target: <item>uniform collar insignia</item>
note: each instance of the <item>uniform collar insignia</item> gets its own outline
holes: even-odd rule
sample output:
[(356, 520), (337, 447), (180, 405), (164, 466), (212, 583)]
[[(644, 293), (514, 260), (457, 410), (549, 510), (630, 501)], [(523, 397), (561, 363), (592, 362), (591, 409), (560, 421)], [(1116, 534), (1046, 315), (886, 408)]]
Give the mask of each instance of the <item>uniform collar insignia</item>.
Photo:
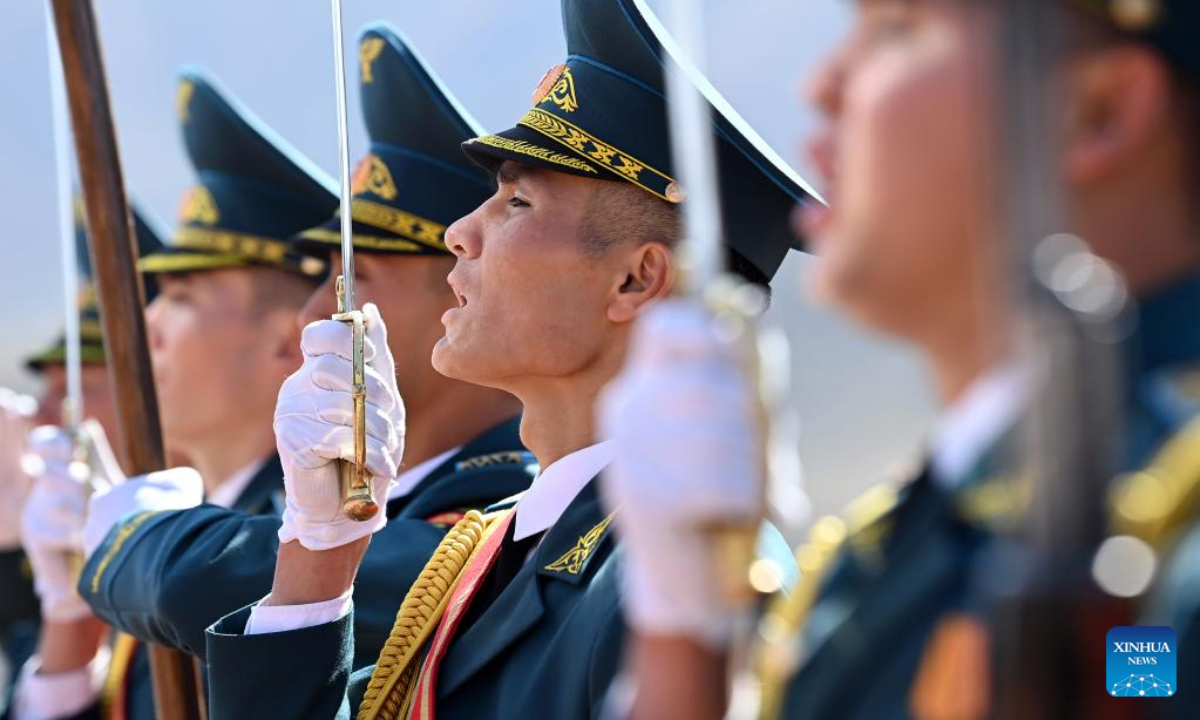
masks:
[(574, 576), (580, 575), (586, 567), (590, 558), (596, 550), (607, 531), (616, 512), (610, 514), (585, 534), (579, 538), (575, 546), (555, 561), (545, 566), (543, 570), (553, 573), (564, 573)]

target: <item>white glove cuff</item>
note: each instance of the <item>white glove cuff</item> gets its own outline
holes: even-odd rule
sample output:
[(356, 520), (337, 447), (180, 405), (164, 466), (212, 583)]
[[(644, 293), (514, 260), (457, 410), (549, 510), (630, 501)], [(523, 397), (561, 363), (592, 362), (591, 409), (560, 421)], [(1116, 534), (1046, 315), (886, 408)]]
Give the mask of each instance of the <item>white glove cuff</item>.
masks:
[(39, 674), (40, 658), (34, 655), (22, 667), (14, 699), (14, 720), (44, 720), (52, 718), (72, 717), (83, 712), (96, 703), (109, 665), (111, 655), (109, 647), (101, 647), (89, 665), (79, 670), (52, 674)]
[(720, 578), (707, 540), (690, 532), (674, 533), (670, 548), (659, 547), (651, 549), (659, 558), (670, 557), (667, 562), (640, 557), (634, 548), (629, 547), (624, 568), (625, 609), (628, 622), (638, 631), (650, 635), (685, 636), (715, 650), (727, 648), (733, 635), (738, 618), (735, 613), (731, 613), (722, 600)]
[(301, 511), (289, 505), (283, 512), (281, 526), (278, 532), (280, 544), (292, 541), (299, 541), (302, 546), (311, 551), (324, 551), (350, 544), (376, 532), (386, 525), (386, 513), (383, 508), (370, 520), (358, 522), (343, 518), (331, 522), (329, 521), (306, 518)]

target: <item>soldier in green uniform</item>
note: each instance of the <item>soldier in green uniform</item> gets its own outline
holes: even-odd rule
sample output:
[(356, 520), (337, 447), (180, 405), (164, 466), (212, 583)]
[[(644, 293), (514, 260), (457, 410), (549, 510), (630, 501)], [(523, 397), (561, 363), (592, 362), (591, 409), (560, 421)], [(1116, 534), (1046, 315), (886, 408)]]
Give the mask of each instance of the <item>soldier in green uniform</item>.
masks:
[[(489, 197), (490, 178), (461, 154), (458, 145), (481, 131), (394, 28), (378, 22), (362, 31), (359, 51), (363, 112), (372, 145), (354, 173), (353, 225), (358, 296), (376, 303), (393, 330), (391, 350), (401, 369), (396, 380), (404, 390), (408, 415), (415, 423), (407, 435), (405, 462), (386, 494), (386, 525), (374, 538), (357, 591), (356, 644), (362, 654), (358, 664), (371, 663), (388, 636), (398, 599), (416, 577), (447, 529), (469, 509), (479, 509), (528, 488), (535, 468), (518, 435), (519, 404), (511, 395), (444, 377), (433, 370), (428, 357), (441, 333), (440, 315), (455, 298), (445, 279), (454, 261), (443, 240), (446, 226)], [(85, 569), (81, 592), (98, 616), (135, 637), (205, 656), (204, 630), (218, 618), (263, 596), (271, 588), (281, 524), (276, 517), (255, 517), (209, 505), (184, 511), (127, 517), (113, 529)], [(340, 268), (340, 217), (335, 216), (293, 238), (292, 249)], [(327, 318), (336, 310), (332, 278), (313, 293), (301, 315), (307, 320)]]
[[(980, 619), (984, 601), (971, 577), (989, 540), (1019, 519), (1025, 495), (1004, 460), (1012, 426), (1037, 387), (1030, 372), (1012, 363), (1007, 292), (1001, 278), (1007, 251), (996, 239), (994, 166), (998, 90), (992, 60), (1004, 3), (860, 2), (853, 33), (813, 80), (813, 98), (829, 119), (810, 144), (814, 160), (829, 177), (831, 208), (804, 212), (801, 225), (823, 259), (815, 281), (820, 295), (867, 326), (902, 337), (924, 354), (945, 409), (933, 430), (924, 469), (900, 489), (875, 489), (842, 517), (818, 520), (798, 558), (804, 578), (796, 594), (765, 616), (761, 629), (766, 647), (760, 665), (766, 718), (988, 717), (995, 709), (989, 692), (988, 629)], [(1124, 437), (1111, 439), (1125, 471), (1141, 471), (1114, 482), (1115, 512), (1121, 531), (1144, 536), (1167, 560), (1144, 606), (1143, 624), (1169, 624), (1178, 630), (1180, 678), (1196, 663), (1196, 613), (1196, 405), (1187, 401), (1187, 382), (1200, 360), (1200, 219), (1194, 199), (1199, 186), (1200, 20), (1195, 2), (1165, 0), (1095, 2), (1057, 2), (1070, 44), (1057, 99), (1063, 104), (1056, 152), (1072, 230), (1121, 272), (1138, 306), (1137, 330), (1121, 344), (1125, 354)], [(727, 626), (717, 594), (718, 572), (704, 525), (742, 518), (758, 484), (753, 425), (728, 409), (747, 405), (748, 382), (699, 308), (677, 305), (649, 318), (605, 412), (619, 448), (608, 488), (625, 512), (617, 518), (629, 541), (627, 612), (638, 631), (633, 668), (639, 693), (629, 717), (662, 718), (665, 707), (692, 718), (723, 716), (726, 647), (712, 628)], [(1196, 716), (1183, 689), (1177, 697), (1156, 699), (1144, 709), (1173, 717)], [(679, 557), (690, 557), (687, 592), (679, 593)], [(657, 500), (694, 495), (709, 497), (703, 506)], [(712, 448), (693, 462), (700, 441)]]
[[(355, 575), (367, 541), (334, 525), (296, 530), (298, 542), (282, 545), (271, 594), (261, 602), (221, 620), (208, 634), (211, 717), (347, 718), (362, 698), (365, 717), (399, 717), (400, 708), (410, 703), (422, 717), (598, 718), (619, 661), (624, 632), (617, 585), (620, 550), (593, 480), (609, 462), (611, 447), (594, 431), (593, 398), (622, 363), (631, 321), (675, 284), (671, 248), (679, 233), (676, 207), (685, 193), (673, 177), (662, 75), (667, 56), (652, 21), (628, 0), (567, 0), (563, 5), (569, 59), (546, 75), (534, 96), (534, 107), (511, 129), (465, 142), (465, 152), (496, 175), (495, 193), (448, 230), (446, 242), (458, 259), (448, 278), (456, 299), (443, 317), (446, 332), (433, 351), (434, 366), (448, 376), (510, 391), (524, 402), (521, 435), (543, 468), (528, 492), (483, 514), (470, 513), (453, 528), (406, 595), (378, 664), (350, 679)], [(735, 267), (747, 278), (765, 284), (793, 244), (785, 222), (788, 208), (807, 197), (801, 182), (708, 86), (715, 109), (714, 129), (723, 163), (721, 191), (740, 208), (726, 227)], [(284, 387), (275, 424), (281, 447), (304, 447), (296, 438), (347, 435), (331, 408), (348, 406), (347, 334), (337, 323), (312, 323), (305, 331), (306, 364)], [(308, 517), (332, 514), (334, 497), (320, 501), (313, 487), (337, 482), (331, 465), (317, 465), (322, 456), (297, 450), (284, 454), (289, 490)], [(368, 429), (371, 473), (385, 473), (403, 446), (396, 418)], [(308, 393), (302, 383), (320, 364), (341, 366), (336, 392)], [(383, 386), (368, 388), (368, 402), (391, 415), (402, 401)], [(377, 349), (384, 331), (373, 319), (367, 330)], [(288, 687), (267, 697), (262, 687)], [(349, 457), (345, 439), (338, 457)]]
[[(90, 282), (91, 268), (81, 206), (77, 200), (74, 231), (80, 276), (83, 282), (77, 298), (80, 330), (81, 399), (87, 418), (95, 420), (107, 435), (117, 432), (114, 403), (108, 379), (96, 294)], [(40, 377), (42, 387), (38, 401), (25, 399), (30, 408), (21, 409), (22, 398), (6, 392), (3, 398), (5, 463), (11, 472), (24, 474), (20, 456), (28, 451), (26, 437), (34, 426), (62, 426), (62, 407), (66, 396), (66, 339), (64, 331), (55, 341), (26, 359), (26, 367)], [(36, 648), (40, 611), (33, 584), (32, 568), (18, 540), (17, 546), (0, 554), (0, 585), (10, 589), (0, 601), (0, 642), (15, 675)], [(134, 203), (132, 210), (139, 255), (145, 255), (161, 248), (163, 234), (145, 212)], [(27, 487), (24, 493), (12, 499), (11, 533), (17, 541), (21, 509), (28, 491)], [(156, 288), (152, 282), (146, 289), (148, 298), (152, 299)], [(0, 717), (8, 717), (1, 708)]]
[[(147, 308), (147, 326), (167, 446), (194, 465), (123, 482), (92, 497), (86, 523), (80, 510), (84, 555), (90, 555), (106, 530), (130, 511), (193, 506), (205, 495), (207, 502), (247, 514), (279, 514), (282, 477), (265, 408), (271, 407), (283, 377), (300, 363), (295, 348), (298, 312), (319, 281), (324, 265), (288, 251), (287, 238), (329, 214), (337, 203), (328, 181), (197, 69), (183, 72), (177, 97), (184, 142), (198, 178), (183, 201), (181, 223), (172, 243), (140, 258), (139, 267), (160, 291)], [(152, 717), (153, 707), (147, 655), (131, 636), (118, 634), (107, 658), (96, 650), (101, 622), (93, 620), (88, 632), (72, 632), (44, 641), (38, 668), (24, 675), (18, 697), (19, 717), (66, 717), (91, 707), (101, 689), (101, 716), (120, 718)], [(104, 688), (94, 688), (92, 676), (108, 660)], [(153, 507), (144, 507), (146, 497), (153, 497)]]

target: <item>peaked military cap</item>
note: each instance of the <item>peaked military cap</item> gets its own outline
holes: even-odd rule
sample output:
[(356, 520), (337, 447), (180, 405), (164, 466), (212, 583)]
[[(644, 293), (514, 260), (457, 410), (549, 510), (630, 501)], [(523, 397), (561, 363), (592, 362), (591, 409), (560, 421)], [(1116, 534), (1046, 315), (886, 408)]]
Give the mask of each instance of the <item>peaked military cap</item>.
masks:
[[(78, 197), (75, 204), (75, 237), (80, 285), (78, 300), (78, 310), (80, 318), (80, 355), (83, 363), (105, 363), (103, 336), (95, 287), (92, 281), (93, 274), (82, 203)], [(139, 257), (144, 257), (159, 251), (164, 247), (161, 239), (165, 235), (155, 222), (135, 202), (131, 206)], [(64, 363), (66, 356), (66, 339), (65, 330), (54, 342), (41, 351), (26, 359), (26, 367), (35, 372), (42, 372), (47, 365)], [(146, 302), (150, 302), (157, 293), (157, 286), (152, 277), (145, 277)]]
[[(667, 202), (682, 203), (687, 193), (674, 176), (665, 90), (665, 62), (676, 62), (679, 50), (643, 0), (562, 0), (562, 11), (568, 51), (566, 62), (549, 70), (534, 93), (533, 106), (511, 129), (469, 141), (463, 149), (479, 163), (493, 171), (506, 159), (585, 177), (628, 182)], [(794, 240), (787, 218), (795, 203), (815, 200), (815, 193), (783, 162), (700, 74), (688, 73), (711, 107), (717, 147), (719, 187), (724, 207), (724, 236), (728, 245), (768, 279), (773, 276)]]
[[(370, 151), (358, 164), (353, 177), (352, 224), (355, 248), (368, 252), (416, 254), (449, 254), (443, 239), (448, 225), (473, 211), (493, 193), (489, 176), (460, 153), (459, 144), (483, 131), (435, 76), (397, 30), (385, 23), (373, 23), (362, 30), (359, 42), (359, 64), (363, 114), (370, 139)], [(301, 234), (295, 244), (303, 253), (326, 254), (340, 245), (340, 212), (323, 224)]]
[(1104, 20), (1120, 30), (1145, 41), (1158, 48), (1179, 67), (1193, 77), (1200, 77), (1200, 3), (1195, 0), (1069, 0), (1070, 3)]
[(177, 110), (188, 155), (196, 172), (197, 182), (186, 194), (180, 210), (180, 225), (167, 249), (142, 259), (139, 268), (146, 273), (181, 272), (255, 265), (273, 266), (315, 276), (325, 271), (320, 260), (298, 256), (286, 243), (296, 233), (326, 218), (338, 204), (332, 179), (283, 140), (197, 68), (182, 71), (177, 94)]

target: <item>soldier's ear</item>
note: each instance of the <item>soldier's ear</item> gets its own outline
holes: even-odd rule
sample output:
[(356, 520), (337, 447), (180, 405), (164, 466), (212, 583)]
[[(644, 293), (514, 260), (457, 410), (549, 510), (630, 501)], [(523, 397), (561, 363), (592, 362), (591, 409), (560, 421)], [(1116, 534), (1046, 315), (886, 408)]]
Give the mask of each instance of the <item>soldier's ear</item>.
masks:
[(1134, 45), (1125, 44), (1082, 53), (1071, 60), (1066, 76), (1066, 106), (1063, 169), (1069, 182), (1077, 186), (1088, 186), (1118, 177), (1129, 177), (1136, 159), (1152, 157), (1155, 143), (1160, 144), (1170, 126), (1173, 86), (1170, 70), (1153, 52)]
[(671, 251), (663, 242), (652, 241), (641, 244), (631, 254), (626, 265), (626, 274), (608, 308), (608, 317), (612, 322), (621, 323), (634, 320), (648, 304), (669, 294), (674, 283), (674, 266)]

